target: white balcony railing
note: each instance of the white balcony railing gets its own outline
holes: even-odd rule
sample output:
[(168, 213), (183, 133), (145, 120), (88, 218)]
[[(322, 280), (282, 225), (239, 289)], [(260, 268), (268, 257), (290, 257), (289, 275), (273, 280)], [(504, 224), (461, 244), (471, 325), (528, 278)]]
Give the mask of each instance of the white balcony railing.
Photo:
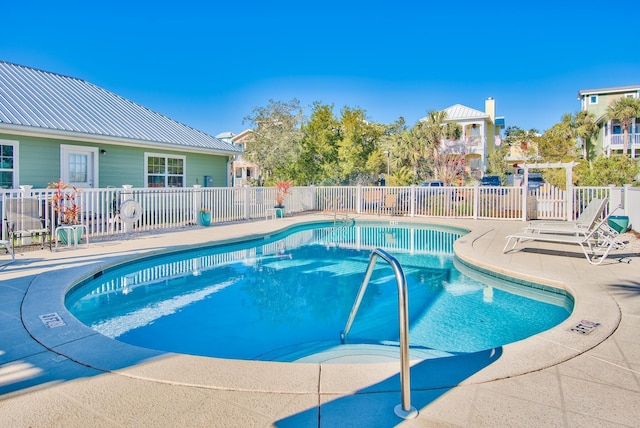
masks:
[[(612, 150), (622, 150), (624, 146), (623, 134), (614, 134), (605, 136), (604, 143), (604, 148)], [(632, 150), (635, 149), (640, 149), (640, 133), (629, 133), (628, 148)]]

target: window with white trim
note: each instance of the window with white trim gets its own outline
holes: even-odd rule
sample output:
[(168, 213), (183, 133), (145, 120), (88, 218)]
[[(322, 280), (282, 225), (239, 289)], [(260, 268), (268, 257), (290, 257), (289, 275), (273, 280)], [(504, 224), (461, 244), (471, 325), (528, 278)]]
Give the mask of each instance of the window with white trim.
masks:
[(145, 166), (146, 164), (145, 181), (147, 187), (184, 187), (185, 183), (185, 166), (186, 160), (184, 156), (175, 156), (160, 154), (145, 153)]
[(5, 189), (10, 189), (17, 188), (18, 185), (17, 180), (18, 150), (17, 141), (0, 140), (0, 188)]
[(589, 98), (589, 104), (592, 105), (598, 104), (598, 95), (591, 95)]

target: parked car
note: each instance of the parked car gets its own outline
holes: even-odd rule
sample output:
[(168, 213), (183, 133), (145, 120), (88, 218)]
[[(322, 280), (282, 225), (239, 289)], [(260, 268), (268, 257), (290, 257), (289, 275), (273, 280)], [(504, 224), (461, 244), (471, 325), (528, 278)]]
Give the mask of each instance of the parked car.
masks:
[(487, 175), (489, 176), (485, 176), (481, 179), (480, 186), (501, 186), (502, 184), (499, 176), (495, 175)]
[(535, 190), (545, 184), (544, 179), (540, 176), (534, 176), (532, 175), (528, 177), (528, 190)]
[[(445, 183), (441, 180), (429, 180), (418, 185), (421, 187), (434, 187), (443, 188), (445, 187)], [(441, 190), (444, 191), (444, 189)]]

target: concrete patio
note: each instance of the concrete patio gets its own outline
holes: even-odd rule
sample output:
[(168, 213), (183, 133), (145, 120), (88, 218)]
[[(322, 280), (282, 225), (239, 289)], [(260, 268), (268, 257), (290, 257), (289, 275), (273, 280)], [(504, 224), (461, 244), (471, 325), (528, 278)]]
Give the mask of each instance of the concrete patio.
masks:
[[(502, 255), (506, 235), (523, 228), (520, 221), (490, 221), (414, 219), (472, 229), (454, 245), (457, 256), (467, 262), (511, 277), (567, 289), (575, 298), (574, 313), (559, 326), (530, 338), (492, 350), (451, 358), (414, 362), (411, 370), (412, 404), (420, 410), (417, 419), (402, 421), (392, 411), (400, 401), (397, 363), (347, 364), (309, 364), (236, 361), (165, 353), (132, 347), (99, 335), (80, 324), (64, 309), (63, 294), (70, 284), (128, 258), (146, 256), (178, 247), (175, 242), (197, 245), (268, 233), (299, 222), (329, 219), (320, 215), (305, 215), (281, 219), (233, 224), (168, 233), (139, 235), (134, 239), (94, 242), (76, 249), (17, 251), (15, 262), (0, 269), (0, 426), (15, 427), (121, 427), (128, 426), (277, 427), (502, 426), (622, 426), (638, 426), (640, 418), (640, 256), (636, 245), (614, 252), (599, 266), (591, 266), (577, 247), (535, 242), (519, 246), (520, 250)], [(58, 313), (65, 325), (48, 329), (40, 315)], [(570, 330), (584, 319), (600, 325), (587, 335)], [(398, 221), (415, 220), (399, 217)]]

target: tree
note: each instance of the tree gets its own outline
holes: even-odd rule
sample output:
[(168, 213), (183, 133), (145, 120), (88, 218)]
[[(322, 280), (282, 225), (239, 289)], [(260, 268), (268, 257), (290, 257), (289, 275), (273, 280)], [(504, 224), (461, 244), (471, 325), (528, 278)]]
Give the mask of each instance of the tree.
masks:
[(339, 131), (339, 123), (333, 113), (333, 105), (325, 105), (315, 102), (309, 120), (302, 128), (303, 135), (300, 154), (296, 171), (296, 178), (299, 183), (310, 184), (323, 184), (334, 185), (339, 183), (338, 153)]
[(580, 139), (582, 147), (582, 156), (587, 162), (591, 161), (594, 155), (594, 146), (592, 142), (597, 136), (599, 132), (599, 128), (594, 114), (587, 111), (582, 111), (577, 113), (574, 120), (574, 127), (575, 135)]
[(607, 109), (606, 116), (608, 120), (617, 120), (621, 124), (623, 131), (623, 154), (627, 155), (629, 144), (629, 129), (634, 119), (640, 117), (640, 100), (636, 98), (623, 97), (613, 102)]
[(386, 157), (382, 155), (377, 145), (380, 138), (384, 133), (384, 128), (380, 125), (366, 121), (364, 110), (345, 107), (341, 110), (341, 116), (339, 122), (338, 155), (338, 163), (337, 168), (339, 177), (343, 183), (363, 182), (363, 176), (374, 176), (386, 170)]
[(509, 153), (509, 146), (506, 144), (502, 144), (499, 146), (487, 156), (487, 173), (500, 176), (504, 179), (507, 172), (507, 165), (505, 159)]
[(429, 135), (429, 125), (425, 122), (420, 121), (414, 125), (411, 129), (404, 130), (393, 139), (394, 144), (392, 150), (394, 154), (394, 159), (393, 166), (395, 171), (405, 168), (409, 169), (412, 173), (412, 179), (409, 184), (424, 181), (431, 170), (427, 168), (427, 159), (432, 151)]
[(247, 145), (247, 158), (258, 165), (270, 175), (270, 181), (277, 181), (294, 178), (302, 137), (301, 127), (304, 122), (304, 116), (302, 107), (296, 98), (288, 102), (269, 100), (267, 107), (255, 107), (252, 114), (244, 118), (244, 122), (250, 122), (253, 126), (253, 131)]
[(569, 113), (563, 115), (561, 122), (554, 125), (545, 131), (543, 135), (538, 140), (538, 153), (542, 160), (548, 162), (567, 162), (577, 160), (577, 140), (574, 130), (575, 129), (573, 116)]
[(640, 172), (640, 167), (635, 159), (623, 155), (621, 156), (614, 156), (608, 157), (604, 156), (600, 156), (593, 161), (591, 168), (585, 162), (575, 168), (574, 175), (577, 185), (582, 186), (607, 186), (609, 185), (622, 186), (626, 184), (632, 184)]
[(535, 159), (538, 154), (538, 140), (540, 135), (537, 129), (524, 130), (516, 126), (511, 126), (506, 128), (504, 142), (506, 146), (517, 147), (526, 157)]

